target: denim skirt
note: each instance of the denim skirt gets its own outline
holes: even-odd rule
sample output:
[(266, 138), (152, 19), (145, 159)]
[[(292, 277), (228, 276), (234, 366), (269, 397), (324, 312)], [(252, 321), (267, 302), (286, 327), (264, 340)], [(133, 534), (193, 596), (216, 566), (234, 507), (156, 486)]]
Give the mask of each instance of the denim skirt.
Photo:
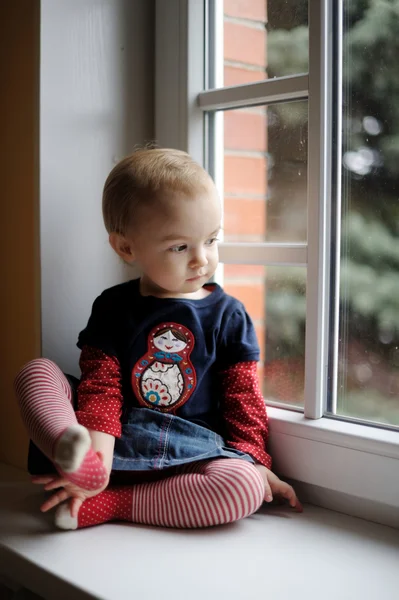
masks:
[(122, 425), (122, 437), (115, 440), (113, 470), (122, 471), (126, 470), (133, 471), (159, 470), (168, 469), (192, 462), (215, 458), (241, 458), (251, 462), (255, 462), (249, 455), (229, 447), (225, 443), (222, 437), (214, 431), (200, 425), (171, 414), (158, 412), (154, 410), (140, 407), (131, 409), (126, 423)]
[[(228, 447), (222, 437), (215, 432), (201, 425), (167, 413), (162, 413), (152, 409), (142, 407), (131, 408), (127, 417), (122, 425), (122, 436), (115, 439), (114, 455), (112, 467), (113, 472), (134, 471), (139, 472), (169, 470), (188, 463), (215, 458), (238, 458), (254, 463), (251, 456), (238, 450)], [(28, 461), (28, 471), (32, 474), (41, 474), (54, 473), (55, 469), (50, 460), (45, 457), (31, 440), (29, 448)], [(77, 396), (76, 392), (79, 380), (72, 376), (66, 375), (74, 394), (74, 409), (77, 410)]]

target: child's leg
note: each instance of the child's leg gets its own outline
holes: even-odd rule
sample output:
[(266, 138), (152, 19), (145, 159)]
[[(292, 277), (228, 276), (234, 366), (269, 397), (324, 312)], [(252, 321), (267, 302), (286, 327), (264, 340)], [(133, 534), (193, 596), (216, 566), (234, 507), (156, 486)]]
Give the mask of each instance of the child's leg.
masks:
[(91, 441), (89, 433), (86, 428), (78, 424), (72, 404), (72, 392), (69, 382), (56, 364), (47, 359), (35, 359), (25, 365), (15, 379), (15, 387), (21, 411), (22, 418), (31, 439), (49, 459), (53, 461), (58, 471), (72, 483), (86, 489), (99, 489), (107, 479), (107, 472), (101, 461), (91, 447)]
[(216, 459), (209, 461), (203, 461), (191, 464), (183, 473), (155, 482), (138, 484), (124, 487), (110, 487), (95, 497), (87, 499), (81, 507), (77, 518), (71, 518), (68, 505), (62, 505), (57, 509), (55, 525), (63, 529), (74, 529), (116, 520), (121, 520), (144, 524), (180, 528), (198, 528), (233, 522), (254, 513), (261, 506), (264, 496), (264, 484), (260, 474), (253, 464), (241, 459)]

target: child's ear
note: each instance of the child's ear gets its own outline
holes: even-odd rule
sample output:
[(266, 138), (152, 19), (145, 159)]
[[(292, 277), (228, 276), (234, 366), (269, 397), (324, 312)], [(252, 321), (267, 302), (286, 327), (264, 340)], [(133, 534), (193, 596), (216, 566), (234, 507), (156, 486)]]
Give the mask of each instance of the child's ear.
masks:
[(123, 235), (116, 233), (111, 233), (109, 236), (109, 242), (114, 251), (127, 263), (133, 263), (135, 260), (135, 255), (133, 250), (132, 243), (126, 239)]

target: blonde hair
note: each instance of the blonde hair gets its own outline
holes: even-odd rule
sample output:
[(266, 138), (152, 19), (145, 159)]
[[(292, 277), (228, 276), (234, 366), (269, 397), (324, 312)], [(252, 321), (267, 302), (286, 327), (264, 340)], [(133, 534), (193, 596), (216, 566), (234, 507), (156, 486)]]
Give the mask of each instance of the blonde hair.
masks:
[(147, 148), (137, 150), (120, 161), (112, 170), (107, 178), (104, 187), (102, 204), (104, 223), (108, 233), (119, 233), (123, 235), (133, 226), (134, 217), (143, 205), (150, 205), (159, 200), (165, 191), (173, 191), (182, 192), (189, 195), (195, 192), (207, 190), (213, 183), (208, 173), (185, 152), (178, 150), (166, 148)]

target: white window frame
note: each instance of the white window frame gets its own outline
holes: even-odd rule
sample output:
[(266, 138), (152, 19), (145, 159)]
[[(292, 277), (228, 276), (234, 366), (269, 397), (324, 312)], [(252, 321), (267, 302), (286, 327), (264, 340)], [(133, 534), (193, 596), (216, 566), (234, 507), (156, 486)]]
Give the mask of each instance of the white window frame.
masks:
[[(307, 266), (307, 298), (304, 414), (269, 405), (271, 444), (275, 470), (286, 477), (304, 483), (306, 497), (312, 501), (353, 514), (399, 526), (399, 432), (324, 417), (327, 386), (328, 348), (327, 329), (328, 299), (329, 231), (328, 224), (331, 140), (328, 125), (330, 121), (329, 102), (331, 85), (328, 68), (332, 39), (330, 11), (331, 3), (327, 0), (309, 0), (309, 74), (214, 90), (206, 90), (205, 31), (205, 0), (156, 0), (155, 134), (160, 146), (175, 147), (187, 151), (206, 168), (209, 150), (205, 123), (207, 111), (217, 108), (235, 108), (250, 103), (270, 104), (278, 100), (309, 99), (308, 200), (308, 241), (304, 244), (243, 243), (237, 244), (221, 244), (221, 263)], [(223, 34), (222, 0), (212, 0), (213, 20), (219, 36)]]

